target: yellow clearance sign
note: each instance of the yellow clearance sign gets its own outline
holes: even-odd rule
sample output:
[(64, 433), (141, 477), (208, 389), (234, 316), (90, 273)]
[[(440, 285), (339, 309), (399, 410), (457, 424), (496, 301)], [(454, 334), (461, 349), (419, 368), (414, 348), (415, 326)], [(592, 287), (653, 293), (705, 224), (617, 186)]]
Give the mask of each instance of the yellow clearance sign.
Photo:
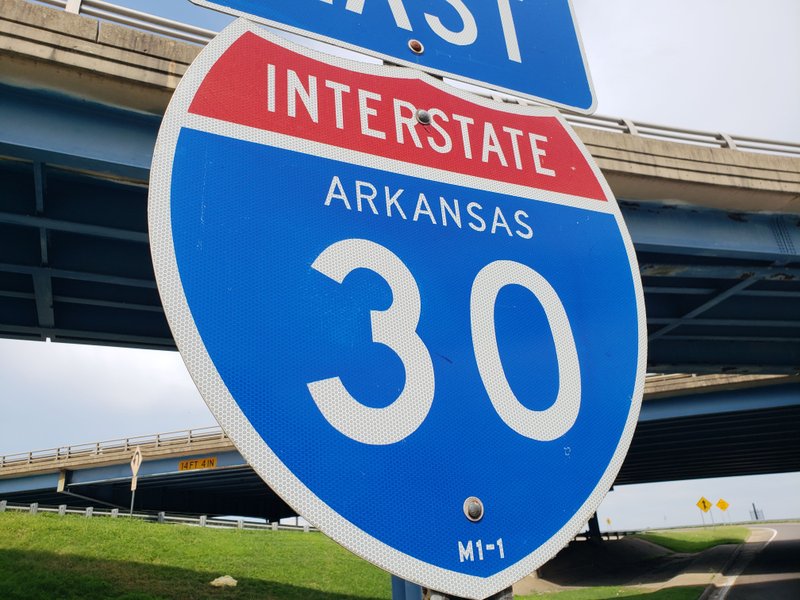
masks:
[(207, 457), (195, 459), (184, 460), (179, 462), (178, 470), (183, 471), (207, 469), (213, 469), (217, 467), (217, 457)]

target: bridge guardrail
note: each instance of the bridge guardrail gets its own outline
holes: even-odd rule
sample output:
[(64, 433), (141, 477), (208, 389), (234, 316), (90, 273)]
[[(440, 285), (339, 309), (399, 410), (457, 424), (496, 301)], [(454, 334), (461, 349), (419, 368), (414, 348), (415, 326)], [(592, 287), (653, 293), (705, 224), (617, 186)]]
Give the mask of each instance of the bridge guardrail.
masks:
[(39, 3), (54, 6), (75, 14), (81, 14), (121, 25), (130, 26), (148, 32), (196, 44), (203, 45), (207, 43), (216, 36), (217, 32), (164, 18), (100, 0), (35, 0)]
[[(596, 115), (589, 116), (573, 114), (564, 111), (564, 117), (573, 125), (617, 133), (701, 146), (776, 155), (800, 157), (800, 143), (778, 141), (713, 132), (685, 129), (635, 121), (625, 118)], [(35, 0), (39, 3), (58, 7), (75, 14), (81, 14), (102, 20), (139, 29), (147, 32), (201, 45), (208, 43), (217, 32), (127, 8), (101, 0)], [(480, 95), (511, 103), (534, 104), (529, 101), (488, 92)]]
[(208, 427), (102, 441), (5, 455), (0, 455), (0, 473), (4, 467), (39, 464), (51, 462), (57, 463), (67, 459), (86, 457), (101, 456), (111, 458), (124, 458), (138, 446), (143, 450), (181, 445), (190, 445), (208, 441), (229, 439), (219, 426)]
[[(179, 446), (187, 446), (215, 440), (228, 440), (227, 436), (219, 426), (205, 427), (80, 444), (4, 455), (0, 455), (0, 475), (4, 467), (14, 467), (22, 465), (36, 465), (51, 462), (56, 463), (68, 459), (99, 456), (107, 457), (111, 459), (127, 457), (138, 445), (144, 451)], [(797, 380), (795, 376), (775, 375), (718, 375), (676, 374), (649, 375), (645, 381), (645, 402), (650, 397), (659, 397), (673, 390), (664, 387), (698, 390), (731, 383), (741, 383), (746, 380), (761, 384), (780, 383)]]
[(164, 512), (146, 512), (138, 511), (131, 514), (119, 509), (99, 508), (92, 506), (84, 508), (71, 508), (67, 505), (51, 506), (38, 505), (40, 503), (22, 504), (10, 503), (2, 499), (0, 503), (0, 513), (7, 511), (23, 512), (35, 515), (42, 513), (49, 513), (63, 516), (71, 514), (87, 517), (133, 518), (152, 522), (168, 524), (180, 524), (221, 529), (240, 529), (274, 531), (295, 531), (302, 532), (319, 531), (314, 527), (307, 525), (294, 525), (275, 522), (267, 523), (256, 522), (244, 519), (225, 519), (209, 517), (205, 515), (194, 516), (184, 515), (171, 515)]
[[(38, 503), (10, 503), (4, 500), (0, 500), (0, 512), (11, 511), (36, 515), (40, 513), (56, 514), (60, 516), (71, 515), (77, 515), (86, 517), (131, 518), (165, 524), (179, 524), (218, 529), (240, 529), (270, 531), (318, 532), (318, 528), (308, 525), (294, 525), (276, 522), (266, 523), (256, 522), (239, 518), (220, 519), (206, 516), (172, 515), (162, 512), (146, 512), (138, 511), (131, 514), (117, 509), (91, 507), (79, 508), (71, 508), (67, 505), (51, 506), (45, 506)], [(602, 531), (601, 536), (605, 540), (619, 539), (640, 533), (640, 530)], [(573, 541), (590, 540), (590, 532), (582, 532), (573, 537)]]

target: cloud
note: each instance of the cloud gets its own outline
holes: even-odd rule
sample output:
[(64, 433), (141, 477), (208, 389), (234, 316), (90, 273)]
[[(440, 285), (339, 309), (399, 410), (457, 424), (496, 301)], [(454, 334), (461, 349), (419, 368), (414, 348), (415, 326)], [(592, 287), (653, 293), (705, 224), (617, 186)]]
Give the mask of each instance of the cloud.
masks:
[(0, 453), (22, 451), (133, 435), (148, 434), (216, 424), (195, 388), (177, 352), (155, 351), (8, 340), (0, 340), (0, 407), (4, 412), (0, 424)]
[(771, 0), (755, 3), (750, 0), (729, 0), (725, 3), (676, 0), (669, 2), (643, 2), (639, 0), (572, 0), (597, 92), (599, 113), (683, 128), (792, 141), (800, 140), (800, 118), (795, 117), (800, 89), (800, 40), (795, 31), (800, 18), (800, 4), (795, 0)]

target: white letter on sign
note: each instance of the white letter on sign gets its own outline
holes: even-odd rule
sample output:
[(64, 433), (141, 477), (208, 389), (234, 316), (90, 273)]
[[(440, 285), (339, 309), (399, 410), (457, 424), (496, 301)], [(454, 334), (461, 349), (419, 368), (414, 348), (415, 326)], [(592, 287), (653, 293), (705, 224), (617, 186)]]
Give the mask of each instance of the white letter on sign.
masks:
[(502, 27), (506, 44), (507, 53), (510, 60), (521, 63), (522, 60), (513, 17), (509, 0), (498, 0), (498, 7), (500, 14)]
[[(479, 272), (473, 284), (471, 295), (471, 323), (474, 349), (479, 373), (493, 405), (504, 422), (520, 435), (540, 441), (551, 441), (564, 435), (575, 423), (580, 408), (581, 396), (581, 376), (576, 347), (570, 324), (564, 308), (556, 292), (543, 276), (529, 267), (513, 261), (499, 260), (489, 264)], [(545, 410), (538, 411), (528, 409), (519, 402), (509, 384), (504, 372), (497, 343), (494, 314), (497, 295), (502, 288), (513, 284), (519, 285), (532, 292), (543, 307), (555, 344), (558, 369), (559, 389), (555, 402)]]
[(473, 44), (477, 38), (478, 31), (476, 22), (473, 15), (464, 4), (462, 0), (446, 0), (457, 12), (463, 23), (463, 27), (461, 31), (455, 32), (448, 29), (443, 25), (439, 17), (425, 13), (425, 17), (427, 22), (433, 31), (440, 37), (446, 41), (455, 45), (463, 46)]
[(388, 346), (402, 361), (405, 371), (405, 385), (397, 399), (384, 408), (367, 407), (352, 397), (338, 377), (307, 383), (310, 392), (319, 409), (332, 426), (345, 435), (364, 444), (385, 445), (396, 443), (414, 432), (426, 418), (433, 400), (435, 388), (433, 365), (429, 352), (416, 331), (422, 309), (419, 289), (413, 276), (403, 262), (387, 248), (365, 239), (348, 239), (334, 243), (323, 251), (310, 266), (340, 284), (352, 270), (360, 268), (368, 269), (380, 275), (390, 287), (393, 297), (392, 305), (386, 311), (371, 311), (372, 341)]

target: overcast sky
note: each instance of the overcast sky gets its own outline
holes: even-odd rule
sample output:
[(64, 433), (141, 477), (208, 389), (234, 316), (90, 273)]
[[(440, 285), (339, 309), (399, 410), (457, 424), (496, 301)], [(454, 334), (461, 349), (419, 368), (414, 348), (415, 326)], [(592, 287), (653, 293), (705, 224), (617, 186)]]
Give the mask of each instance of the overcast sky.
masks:
[(684, 128), (800, 142), (800, 2), (795, 0), (573, 0), (599, 102), (598, 113)]
[[(573, 0), (599, 102), (598, 113), (672, 126), (800, 142), (800, 1), (790, 0)], [(0, 454), (216, 424), (196, 391), (177, 353), (0, 340), (0, 370), (2, 414), (0, 421)], [(611, 518), (613, 529), (700, 523), (700, 513), (693, 505), (702, 494), (714, 502), (721, 497), (730, 502), (733, 519), (744, 519), (753, 501), (771, 518), (800, 517), (800, 473), (787, 475), (621, 487), (610, 494), (600, 510), (601, 521)], [(229, 19), (181, 0), (116, 0), (120, 4), (217, 30)]]

